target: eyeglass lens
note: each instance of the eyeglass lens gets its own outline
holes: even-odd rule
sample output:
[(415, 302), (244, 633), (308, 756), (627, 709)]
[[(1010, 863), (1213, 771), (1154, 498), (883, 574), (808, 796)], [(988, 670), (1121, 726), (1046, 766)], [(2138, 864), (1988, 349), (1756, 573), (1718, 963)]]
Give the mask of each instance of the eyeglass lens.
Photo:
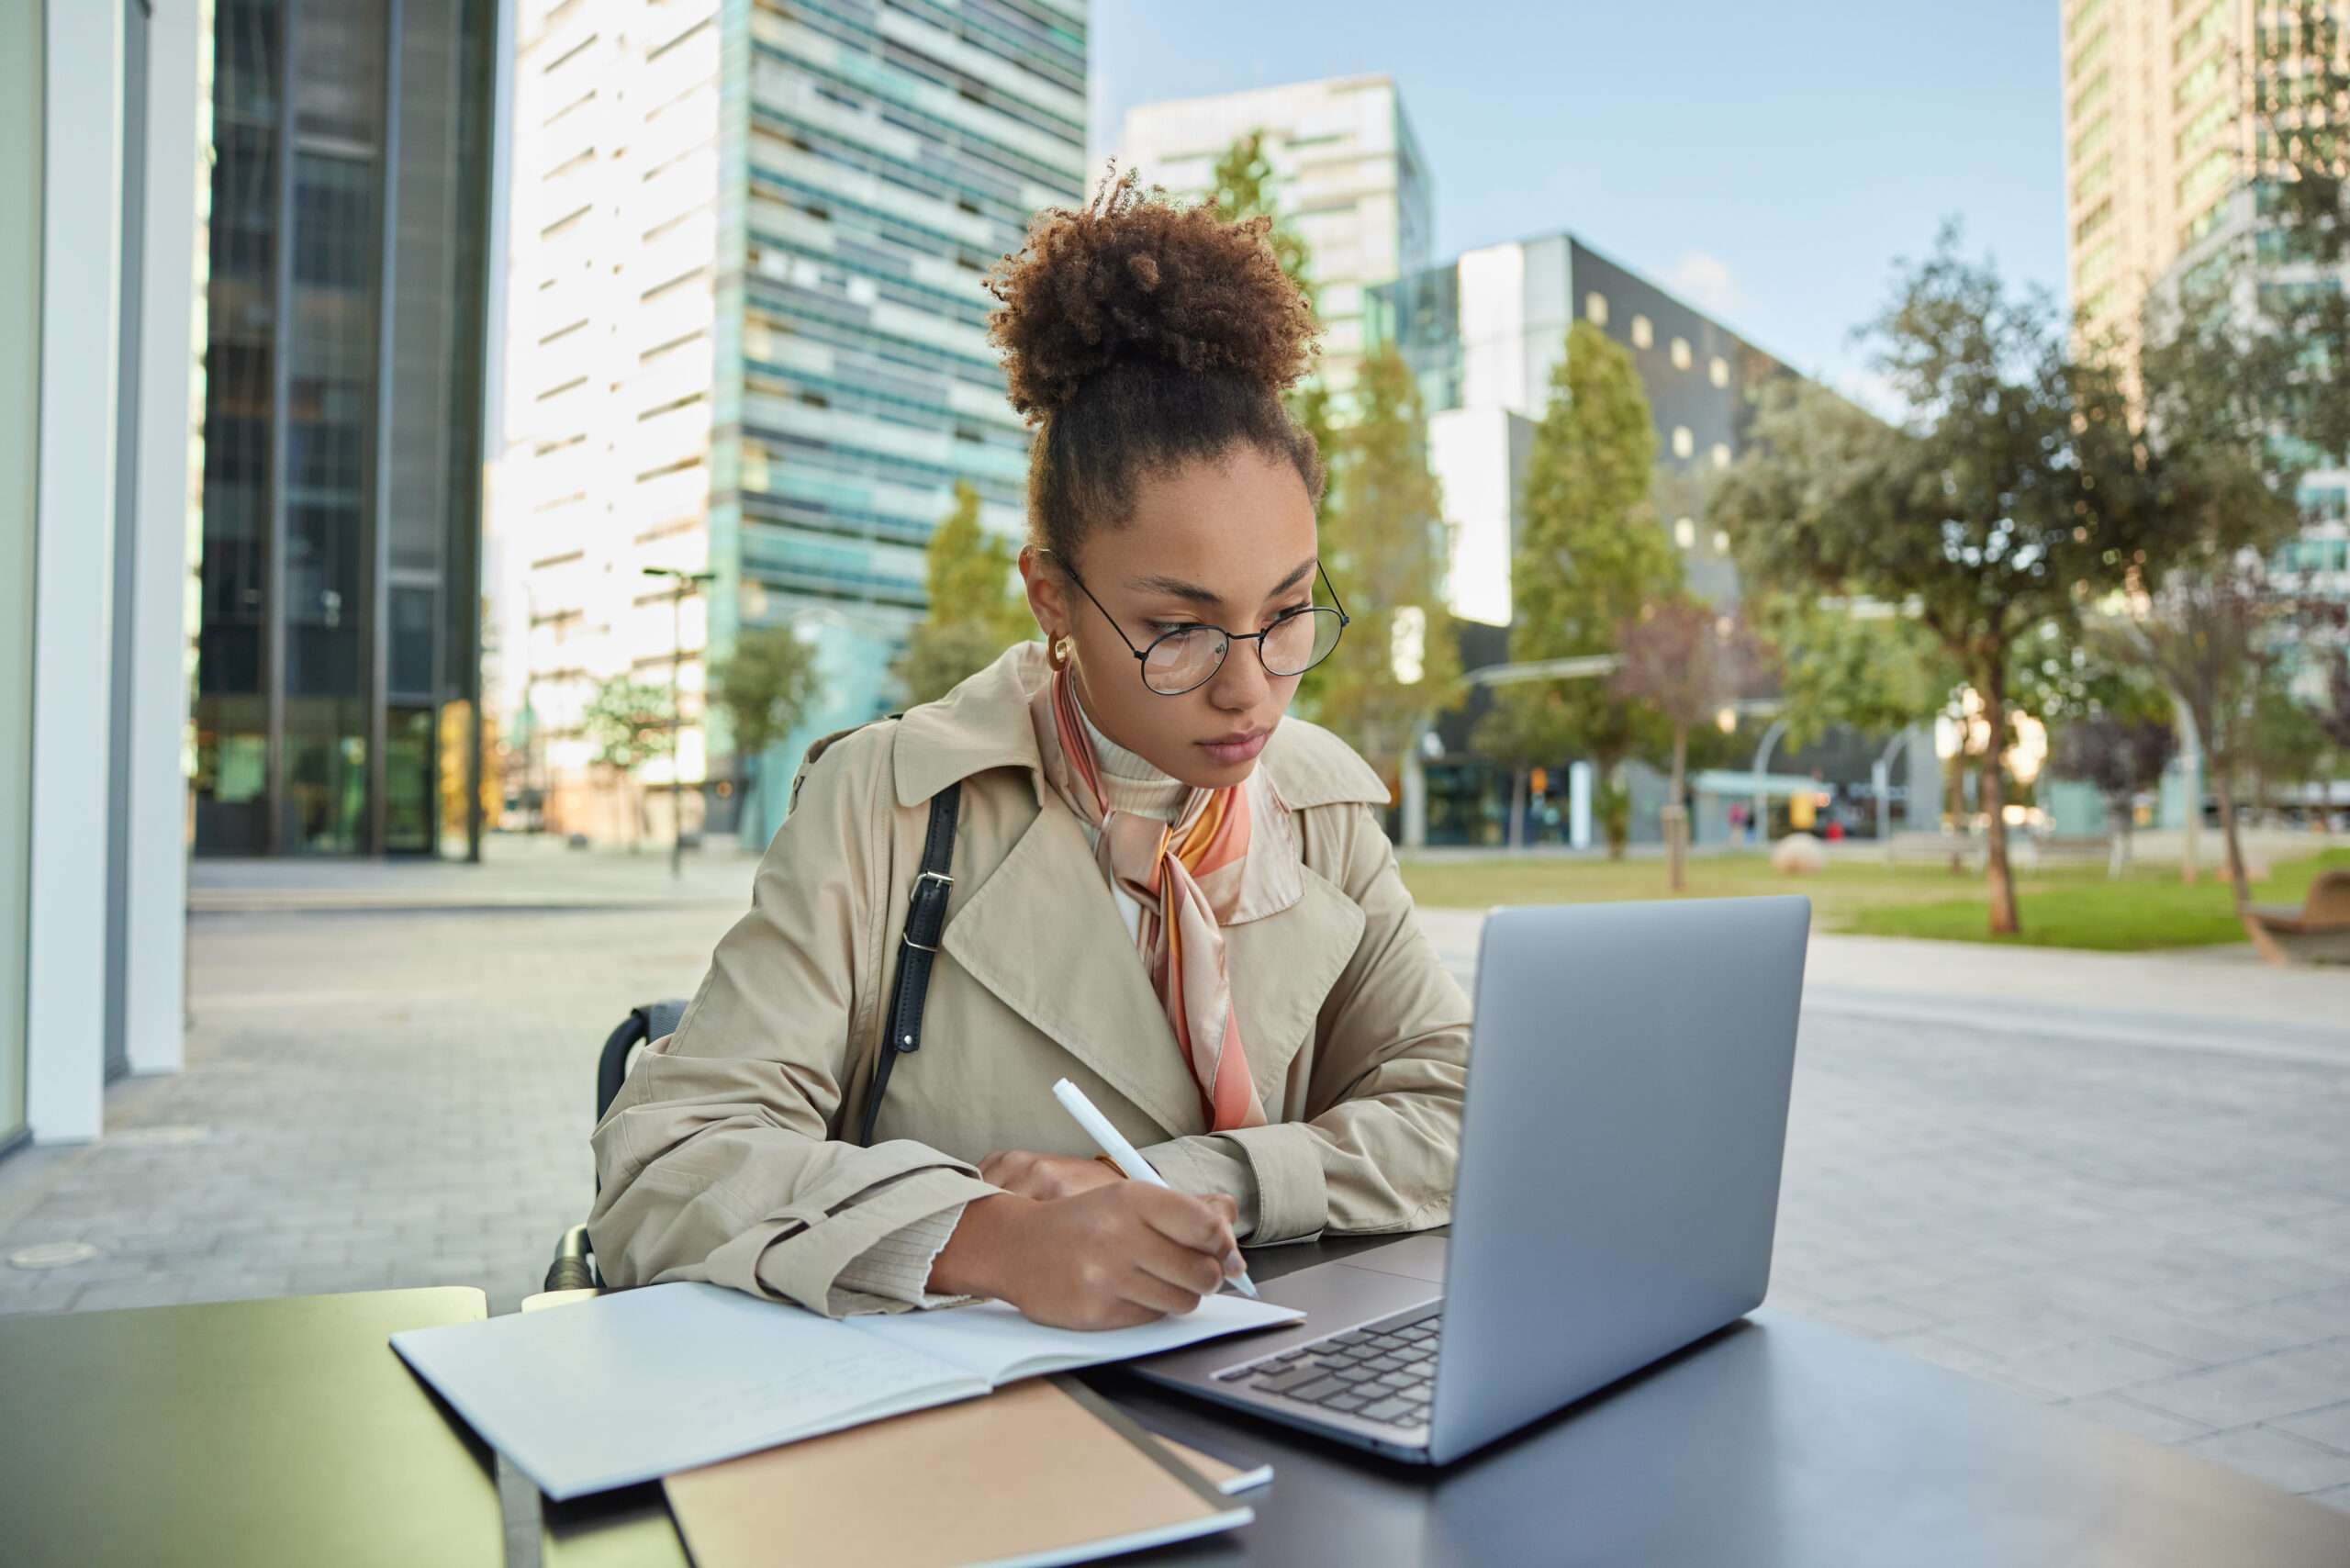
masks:
[[(1172, 695), (1192, 689), (1211, 678), (1222, 665), (1229, 645), (1226, 636), (1215, 628), (1202, 627), (1168, 634), (1151, 644), (1144, 663), (1144, 680), (1154, 691)], [(1338, 640), (1342, 622), (1335, 610), (1318, 607), (1287, 614), (1270, 628), (1259, 644), (1268, 673), (1282, 678), (1300, 675), (1327, 656)]]

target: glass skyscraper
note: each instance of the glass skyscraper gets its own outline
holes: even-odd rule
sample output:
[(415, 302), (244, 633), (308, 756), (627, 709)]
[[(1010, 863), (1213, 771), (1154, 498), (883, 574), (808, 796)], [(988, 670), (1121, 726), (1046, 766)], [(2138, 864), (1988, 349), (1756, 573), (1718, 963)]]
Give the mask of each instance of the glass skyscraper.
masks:
[(441, 736), (468, 732), (478, 687), (478, 561), (484, 323), (498, 10), (496, 0), (219, 0), (215, 12), (201, 592), (196, 709), (196, 846), (200, 854), (428, 853), (438, 847), (443, 773), (468, 777), (476, 760)]
[[(756, 0), (524, 0), (519, 26), (504, 457), (493, 527), (505, 566), (507, 709), (532, 714), (551, 827), (613, 838), (637, 831), (627, 790), (599, 760), (584, 719), (598, 691), (621, 678), (682, 693), (679, 756), (687, 830), (734, 815), (725, 737), (702, 731), (704, 671), (745, 627), (788, 623), (819, 645), (826, 703), (781, 749), (784, 763), (812, 735), (890, 710), (889, 664), (926, 606), (922, 551), (963, 479), (979, 490), (983, 525), (1010, 537), (1024, 528), (1027, 431), (1006, 403), (980, 278), (1042, 208), (1080, 201), (1085, 181), (1086, 8), (1077, 0), (833, 0), (818, 6)], [(672, 762), (661, 756), (638, 768), (656, 833), (665, 833)], [(781, 790), (762, 790), (742, 821), (751, 837), (772, 830)], [(686, 601), (648, 566), (711, 575)]]

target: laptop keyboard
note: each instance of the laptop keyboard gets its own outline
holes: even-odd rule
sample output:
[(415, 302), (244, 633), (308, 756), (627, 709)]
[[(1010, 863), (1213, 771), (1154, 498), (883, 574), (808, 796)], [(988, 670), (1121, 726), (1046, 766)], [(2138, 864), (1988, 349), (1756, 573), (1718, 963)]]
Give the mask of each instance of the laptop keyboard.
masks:
[(1403, 1428), (1426, 1425), (1437, 1364), (1441, 1321), (1441, 1307), (1327, 1337), (1308, 1345), (1216, 1372), (1214, 1380)]

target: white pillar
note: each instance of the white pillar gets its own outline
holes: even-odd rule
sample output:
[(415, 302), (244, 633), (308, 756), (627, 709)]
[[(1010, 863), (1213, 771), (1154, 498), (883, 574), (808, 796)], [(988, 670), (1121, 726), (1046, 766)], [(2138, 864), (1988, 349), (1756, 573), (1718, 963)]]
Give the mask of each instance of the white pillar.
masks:
[(120, 191), (121, 6), (87, 0), (47, 0), (39, 458), (37, 500), (27, 1099), (28, 1124), (38, 1141), (91, 1140), (99, 1133), (106, 1007), (112, 558)]
[(131, 668), (118, 677), (129, 682), (131, 751), (128, 767), (128, 954), (124, 1021), (129, 1066), (135, 1074), (176, 1070), (183, 1065), (188, 800), (185, 756), (189, 707), (187, 669), (190, 524), (196, 503), (190, 487), (197, 181), (208, 177), (208, 160), (196, 141), (199, 6), (178, 0), (156, 6), (148, 23), (143, 275), (122, 286), (142, 289), (133, 594), (137, 620), (129, 640)]
[(1575, 761), (1569, 766), (1569, 843), (1577, 850), (1589, 848), (1592, 841), (1592, 806), (1594, 768), (1588, 761)]

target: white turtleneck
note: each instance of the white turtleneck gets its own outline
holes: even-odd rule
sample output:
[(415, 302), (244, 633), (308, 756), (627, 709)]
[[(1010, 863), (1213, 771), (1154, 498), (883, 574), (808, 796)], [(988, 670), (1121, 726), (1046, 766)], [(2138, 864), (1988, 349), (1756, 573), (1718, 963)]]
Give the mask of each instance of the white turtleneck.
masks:
[[(1112, 809), (1169, 823), (1176, 821), (1192, 787), (1113, 741), (1090, 719), (1081, 700), (1077, 704), (1099, 764), (1104, 794)], [(1111, 891), (1130, 935), (1138, 940), (1140, 906), (1124, 889), (1113, 884)], [(1091, 823), (1083, 823), (1090, 846), (1098, 841), (1099, 832)]]

